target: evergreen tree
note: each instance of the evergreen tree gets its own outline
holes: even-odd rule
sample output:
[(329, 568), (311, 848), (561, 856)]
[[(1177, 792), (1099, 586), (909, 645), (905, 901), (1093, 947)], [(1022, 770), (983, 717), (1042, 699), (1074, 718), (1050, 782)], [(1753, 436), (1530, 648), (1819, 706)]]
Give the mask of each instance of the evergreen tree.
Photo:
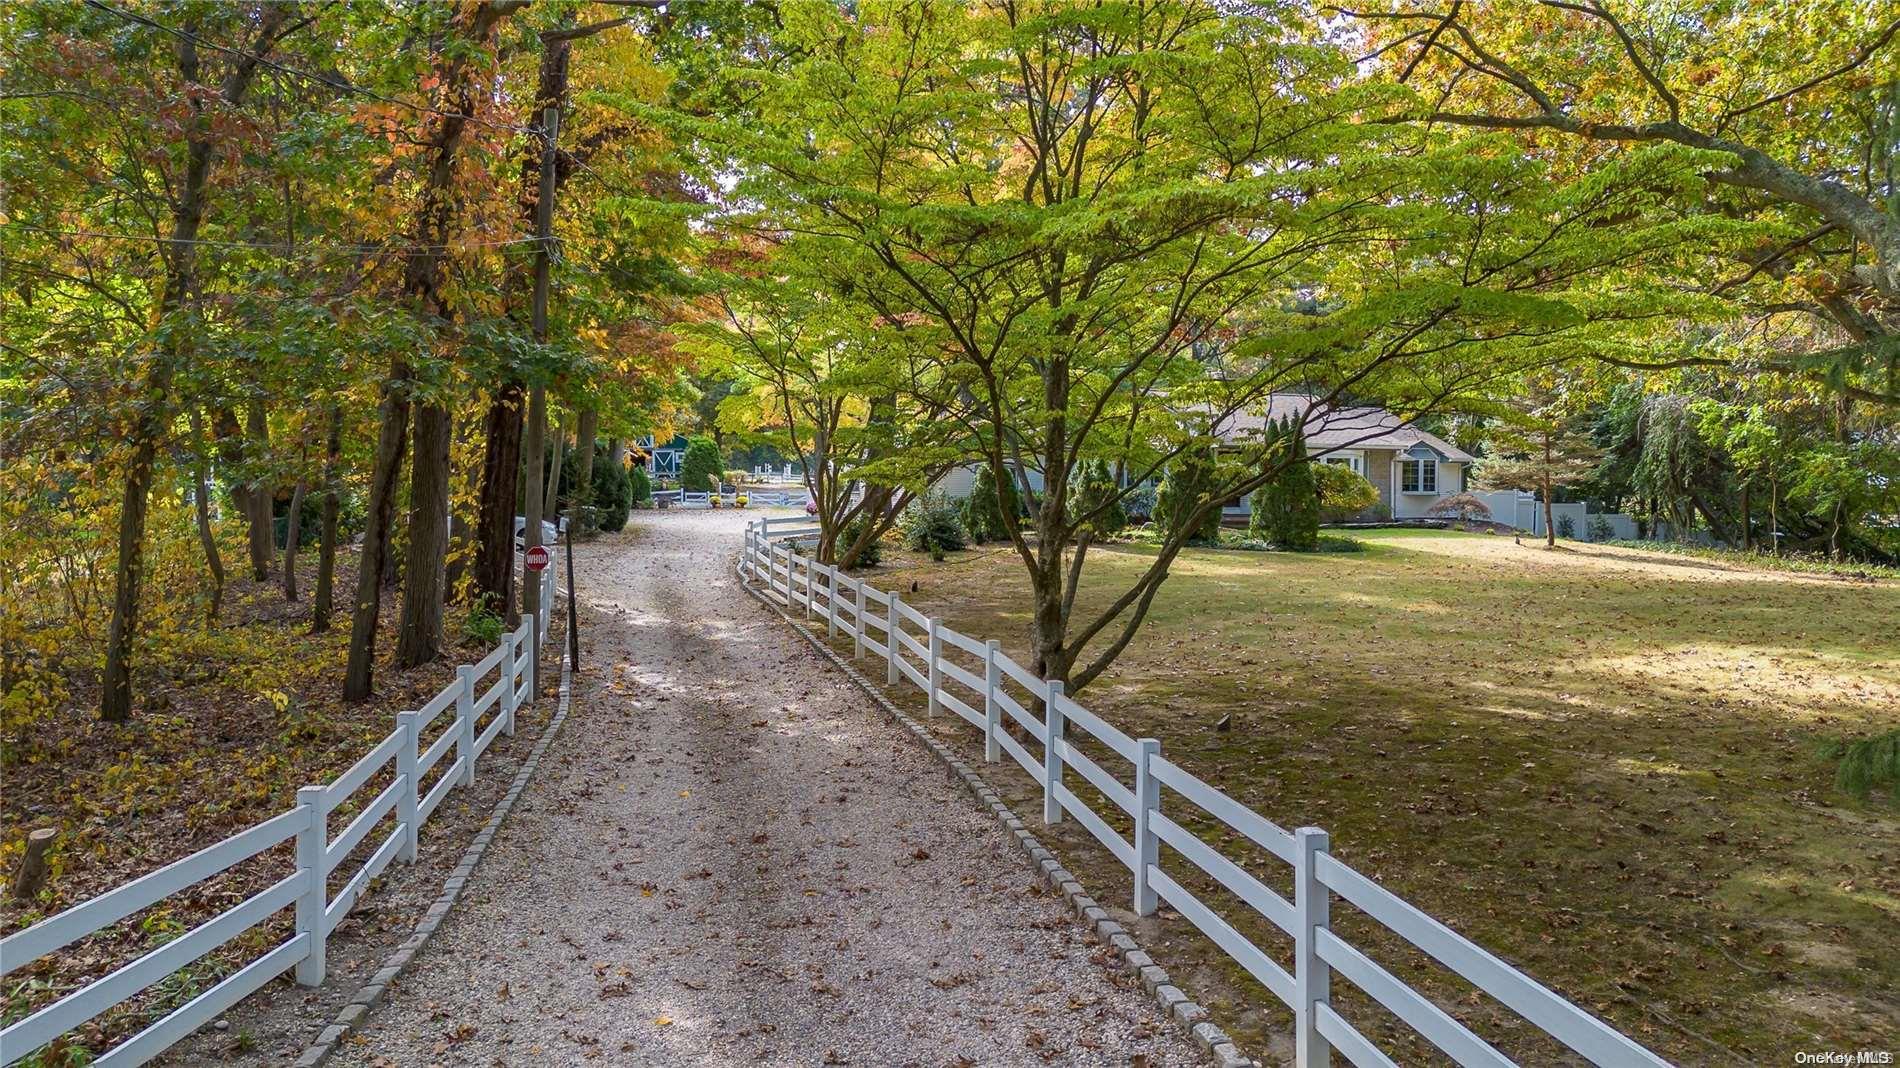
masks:
[(722, 455), (716, 443), (709, 437), (697, 436), (690, 439), (682, 461), (680, 482), (683, 489), (689, 492), (710, 492), (716, 490), (723, 472)]
[[(977, 470), (970, 495), (963, 502), (964, 527), (973, 543), (980, 544), (1007, 538), (1007, 531), (997, 493), (997, 483), (990, 468), (986, 463)], [(1018, 494), (1013, 480), (1005, 479), (1002, 484), (1003, 498), (1013, 514), (1021, 515)]]
[[(1216, 490), (1218, 481), (1218, 466), (1212, 442), (1202, 445), (1191, 446), (1179, 454), (1170, 465), (1157, 493), (1155, 516), (1157, 523), (1171, 536), (1181, 531), (1204, 499)], [(1187, 539), (1189, 544), (1213, 544), (1218, 541), (1220, 513), (1218, 508), (1210, 513)]]
[(1302, 425), (1289, 417), (1268, 427), (1270, 445), (1266, 461), (1269, 466), (1282, 465), (1278, 473), (1254, 495), (1249, 525), (1251, 534), (1287, 550), (1311, 551), (1317, 548), (1320, 511), (1318, 485), (1306, 452)]
[(1122, 504), (1113, 470), (1107, 462), (1102, 460), (1090, 460), (1078, 470), (1078, 477), (1071, 487), (1070, 512), (1078, 517), (1093, 516), (1083, 523), (1086, 532), (1097, 538), (1115, 535), (1127, 526), (1127, 516)]

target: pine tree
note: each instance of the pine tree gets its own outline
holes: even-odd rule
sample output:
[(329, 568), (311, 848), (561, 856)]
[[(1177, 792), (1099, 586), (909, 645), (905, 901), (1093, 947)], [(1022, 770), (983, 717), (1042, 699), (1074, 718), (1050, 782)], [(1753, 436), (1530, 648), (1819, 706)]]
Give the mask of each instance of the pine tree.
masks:
[[(1007, 533), (997, 495), (997, 483), (989, 466), (984, 464), (977, 470), (970, 494), (963, 503), (964, 526), (973, 543), (980, 544), (1005, 538)], [(1017, 491), (1013, 480), (1005, 479), (1002, 484), (1003, 497), (1011, 511), (1020, 514)]]
[(1320, 513), (1318, 486), (1306, 450), (1302, 426), (1289, 417), (1268, 427), (1269, 446), (1266, 462), (1269, 466), (1284, 465), (1274, 478), (1254, 494), (1249, 526), (1252, 536), (1268, 541), (1283, 549), (1298, 551), (1311, 551), (1317, 548)]
[[(1213, 444), (1191, 446), (1178, 455), (1170, 465), (1157, 493), (1155, 512), (1157, 522), (1171, 535), (1183, 529), (1197, 508), (1217, 487), (1218, 469)], [(1202, 522), (1187, 540), (1194, 544), (1214, 544), (1219, 540), (1220, 510), (1216, 507)]]

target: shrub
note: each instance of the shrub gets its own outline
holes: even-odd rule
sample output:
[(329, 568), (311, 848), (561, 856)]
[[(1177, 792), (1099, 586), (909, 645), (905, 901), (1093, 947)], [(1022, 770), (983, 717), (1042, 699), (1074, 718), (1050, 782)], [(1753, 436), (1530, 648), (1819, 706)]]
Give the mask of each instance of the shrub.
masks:
[[(997, 484), (991, 469), (986, 463), (977, 470), (970, 495), (963, 502), (963, 524), (969, 538), (977, 544), (1007, 538), (1007, 533), (997, 495)], [(1005, 479), (1003, 483), (1004, 498), (1011, 509), (1020, 515), (1020, 503), (1014, 480)]]
[(644, 507), (651, 503), (653, 490), (652, 479), (643, 465), (636, 464), (632, 468), (629, 475), (630, 504), (636, 507)]
[(749, 475), (746, 471), (738, 469), (729, 469), (722, 472), (724, 482), (737, 488), (746, 484)]
[(615, 532), (624, 528), (632, 501), (631, 479), (624, 467), (608, 460), (604, 462), (597, 462), (593, 470), (592, 485), (592, 507), (599, 530)]
[(1490, 509), (1481, 499), (1471, 493), (1460, 493), (1434, 502), (1427, 510), (1426, 515), (1436, 517), (1455, 518), (1463, 522), (1469, 522), (1475, 519), (1489, 520), (1493, 517)]
[(680, 483), (683, 489), (689, 492), (711, 492), (717, 489), (716, 481), (724, 471), (717, 445), (709, 438), (701, 436), (691, 438), (681, 463)]
[[(1198, 505), (1215, 490), (1218, 470), (1213, 445), (1192, 445), (1178, 455), (1170, 465), (1156, 495), (1154, 518), (1169, 537), (1179, 534)], [(1185, 539), (1192, 544), (1214, 544), (1219, 538), (1220, 510), (1216, 509)]]
[(1143, 485), (1134, 488), (1124, 495), (1122, 503), (1127, 520), (1132, 523), (1146, 523), (1154, 517), (1156, 502), (1156, 491), (1152, 485)]
[(928, 552), (938, 559), (947, 551), (960, 550), (966, 546), (968, 539), (956, 506), (941, 494), (932, 492), (913, 500), (900, 519), (900, 526), (906, 546), (915, 551)]
[(504, 628), (503, 619), (492, 610), (486, 597), (469, 607), (463, 626), (464, 634), (467, 640), (479, 643), (483, 646), (492, 646), (500, 643)]
[(1071, 487), (1069, 506), (1071, 516), (1078, 518), (1102, 508), (1101, 513), (1088, 523), (1095, 537), (1109, 537), (1120, 532), (1127, 524), (1127, 517), (1119, 497), (1119, 488), (1111, 468), (1105, 461), (1094, 460), (1086, 462), (1076, 470), (1076, 480)]
[[(861, 517), (847, 525), (840, 534), (835, 550), (840, 554), (847, 551), (855, 543), (870, 520), (866, 517)], [(881, 562), (881, 539), (871, 539), (850, 566), (851, 570), (867, 567), (875, 566)]]
[(1575, 539), (1575, 524), (1574, 519), (1571, 515), (1565, 514), (1556, 517), (1557, 533), (1559, 537), (1567, 539)]
[(1320, 490), (1311, 462), (1307, 460), (1302, 427), (1289, 418), (1269, 428), (1269, 447), (1266, 463), (1283, 465), (1273, 479), (1253, 494), (1249, 531), (1251, 535), (1291, 551), (1312, 551), (1318, 548), (1318, 532), (1320, 520)]
[(1826, 755), (1838, 760), (1837, 783), (1842, 790), (1859, 798), (1865, 798), (1876, 787), (1888, 787), (1896, 800), (1900, 800), (1900, 729), (1868, 738), (1833, 744), (1826, 751)]
[(1592, 542), (1603, 542), (1614, 538), (1614, 527), (1608, 518), (1601, 516), (1592, 516), (1587, 525), (1588, 538)]
[(1320, 515), (1322, 523), (1340, 523), (1349, 521), (1364, 513), (1379, 503), (1378, 489), (1368, 480), (1344, 464), (1318, 464), (1311, 469), (1318, 487)]

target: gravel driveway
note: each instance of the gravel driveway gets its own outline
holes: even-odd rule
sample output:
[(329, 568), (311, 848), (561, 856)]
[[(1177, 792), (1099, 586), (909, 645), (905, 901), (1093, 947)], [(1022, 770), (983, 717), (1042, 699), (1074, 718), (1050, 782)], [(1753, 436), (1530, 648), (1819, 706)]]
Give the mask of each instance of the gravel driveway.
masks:
[(1197, 1065), (1203, 1058), (1038, 881), (1028, 862), (943, 767), (740, 590), (731, 570), (745, 512), (637, 513), (627, 532), (586, 546), (577, 556), (588, 659), (569, 722), (448, 920), (337, 1058), (337, 1064), (919, 1065)]

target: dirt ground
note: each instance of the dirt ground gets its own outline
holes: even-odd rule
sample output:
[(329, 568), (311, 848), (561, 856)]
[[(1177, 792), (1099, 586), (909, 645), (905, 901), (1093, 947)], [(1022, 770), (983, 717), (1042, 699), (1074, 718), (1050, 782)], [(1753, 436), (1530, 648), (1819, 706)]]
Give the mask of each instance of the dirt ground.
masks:
[(639, 514), (627, 533), (587, 545), (578, 557), (587, 647), (570, 719), (451, 916), (337, 1060), (348, 1065), (541, 1063), (838, 1065), (1192, 1065), (1203, 1057), (1053, 896), (1043, 894), (1034, 869), (943, 767), (739, 588), (731, 570), (746, 513), (676, 511)]

